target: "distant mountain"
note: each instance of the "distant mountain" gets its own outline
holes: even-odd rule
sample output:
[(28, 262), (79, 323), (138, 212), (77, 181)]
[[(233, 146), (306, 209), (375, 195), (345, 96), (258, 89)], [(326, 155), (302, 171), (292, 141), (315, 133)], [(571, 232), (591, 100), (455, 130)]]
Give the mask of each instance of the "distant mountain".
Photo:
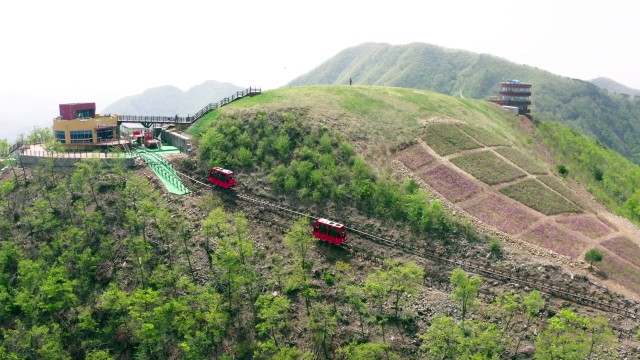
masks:
[(531, 66), (518, 64), (496, 56), (446, 48), (422, 43), (413, 43), (405, 45), (392, 45), (381, 43), (367, 43), (348, 48), (327, 60), (311, 71), (291, 81), (287, 86), (349, 84), (350, 79), (357, 85), (375, 85), (425, 89), (456, 96), (463, 90), (465, 97), (482, 99), (489, 95), (498, 95), (499, 82), (514, 78), (532, 84), (532, 112), (538, 119), (559, 121), (597, 139), (636, 163), (640, 165), (640, 100), (611, 95), (606, 91), (589, 82), (560, 76)]
[(111, 113), (125, 115), (147, 115), (168, 116), (179, 115), (184, 116), (195, 113), (210, 103), (216, 102), (235, 93), (235, 92), (244, 90), (245, 88), (226, 82), (222, 83), (210, 80), (198, 85), (194, 86), (186, 91), (183, 91), (176, 87), (171, 85), (167, 85), (148, 89), (141, 94), (125, 97), (106, 107), (101, 113), (107, 114)]
[(628, 87), (613, 80), (605, 77), (600, 77), (588, 81), (610, 92), (610, 93), (623, 94), (627, 94), (632, 98), (636, 96), (640, 96), (640, 90)]
[(19, 134), (28, 133), (36, 127), (47, 127), (51, 128), (53, 124), (53, 118), (57, 116), (59, 112), (59, 103), (54, 99), (38, 97), (25, 94), (12, 93), (0, 95), (0, 139), (6, 139), (12, 143)]

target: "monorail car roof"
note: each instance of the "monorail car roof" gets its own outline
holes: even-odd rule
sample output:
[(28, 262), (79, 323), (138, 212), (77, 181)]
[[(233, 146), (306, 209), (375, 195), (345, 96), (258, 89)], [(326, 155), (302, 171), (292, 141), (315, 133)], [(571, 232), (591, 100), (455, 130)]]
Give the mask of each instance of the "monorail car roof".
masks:
[(215, 167), (213, 168), (221, 172), (228, 174), (233, 174), (233, 172), (229, 170), (224, 169), (217, 167)]
[(322, 218), (324, 219), (319, 219), (318, 222), (326, 224), (334, 227), (338, 227), (339, 228), (344, 226), (345, 225), (341, 224)]

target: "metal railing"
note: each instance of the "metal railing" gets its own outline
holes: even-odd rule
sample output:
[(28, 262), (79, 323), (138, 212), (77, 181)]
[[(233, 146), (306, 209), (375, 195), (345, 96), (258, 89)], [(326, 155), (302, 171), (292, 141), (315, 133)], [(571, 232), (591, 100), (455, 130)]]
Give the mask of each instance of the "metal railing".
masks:
[(123, 155), (111, 152), (54, 152), (43, 150), (27, 149), (23, 149), (21, 155), (28, 156), (46, 157), (53, 158), (110, 158), (123, 157)]
[(262, 93), (261, 92), (261, 87), (250, 87), (242, 91), (237, 92), (229, 97), (226, 97), (218, 102), (209, 104), (195, 114), (184, 117), (177, 116), (147, 116), (125, 115), (120, 115), (118, 122), (159, 123), (191, 124), (201, 118), (208, 113), (232, 102), (245, 97)]
[(14, 144), (15, 145), (10, 146), (8, 150), (7, 149), (6, 154), (0, 154), (0, 155), (5, 156), (7, 156), (11, 154), (16, 150), (21, 148), (23, 146), (23, 142), (21, 141), (19, 141)]

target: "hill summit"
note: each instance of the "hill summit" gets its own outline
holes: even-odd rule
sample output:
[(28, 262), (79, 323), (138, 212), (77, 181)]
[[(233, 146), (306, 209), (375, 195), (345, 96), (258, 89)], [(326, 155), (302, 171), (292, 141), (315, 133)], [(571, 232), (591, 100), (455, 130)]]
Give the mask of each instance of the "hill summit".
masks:
[(531, 66), (518, 64), (496, 56), (446, 48), (424, 43), (413, 43), (405, 45), (393, 45), (382, 43), (365, 43), (344, 50), (327, 60), (311, 71), (291, 81), (287, 86), (320, 85), (348, 85), (350, 81), (358, 85), (390, 86), (430, 90), (456, 96), (462, 91), (467, 98), (483, 99), (490, 95), (498, 95), (499, 83), (508, 79), (516, 79), (533, 84), (531, 112), (539, 119), (559, 121), (597, 139), (602, 143), (614, 149), (636, 163), (640, 165), (640, 130), (636, 122), (640, 117), (640, 101), (613, 95), (589, 82), (565, 77)]

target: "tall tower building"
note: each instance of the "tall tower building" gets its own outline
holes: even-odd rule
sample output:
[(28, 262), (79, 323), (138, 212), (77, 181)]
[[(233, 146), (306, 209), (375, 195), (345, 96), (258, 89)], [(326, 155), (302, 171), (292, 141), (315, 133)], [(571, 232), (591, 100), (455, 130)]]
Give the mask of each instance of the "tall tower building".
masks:
[(500, 100), (496, 101), (499, 105), (517, 107), (519, 114), (531, 113), (529, 107), (531, 104), (530, 97), (532, 84), (523, 83), (518, 80), (509, 80), (506, 82), (500, 82), (501, 89), (499, 92), (500, 96)]

